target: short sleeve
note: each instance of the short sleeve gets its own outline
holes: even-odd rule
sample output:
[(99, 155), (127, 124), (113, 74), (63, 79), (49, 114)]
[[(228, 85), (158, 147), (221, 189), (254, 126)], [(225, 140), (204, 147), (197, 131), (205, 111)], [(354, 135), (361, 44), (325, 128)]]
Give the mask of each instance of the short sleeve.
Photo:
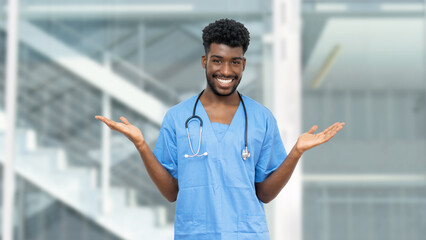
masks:
[(158, 139), (154, 150), (154, 154), (158, 160), (167, 170), (174, 178), (178, 178), (177, 154), (176, 135), (175, 126), (173, 122), (173, 118), (169, 111), (164, 118), (160, 131)]
[(255, 182), (262, 182), (274, 171), (282, 164), (287, 155), (286, 151), (283, 144), (275, 118), (272, 115), (267, 121), (266, 128), (267, 126), (266, 132), (260, 154), (258, 162), (255, 169)]

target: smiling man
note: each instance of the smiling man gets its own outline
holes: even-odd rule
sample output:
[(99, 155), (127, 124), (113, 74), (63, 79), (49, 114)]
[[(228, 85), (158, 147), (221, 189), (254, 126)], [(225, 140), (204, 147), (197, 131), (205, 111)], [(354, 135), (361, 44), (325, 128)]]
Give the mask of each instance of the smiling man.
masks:
[(344, 123), (337, 122), (322, 132), (314, 135), (317, 127), (313, 126), (309, 131), (301, 135), (292, 150), (287, 154), (283, 145), (275, 118), (269, 110), (255, 101), (238, 93), (237, 88), (242, 78), (246, 62), (244, 55), (249, 45), (249, 33), (243, 24), (229, 19), (221, 19), (205, 27), (203, 31), (203, 44), (206, 52), (201, 58), (201, 65), (205, 70), (207, 82), (206, 87), (201, 93), (171, 108), (165, 116), (154, 152), (147, 145), (140, 130), (121, 117), (122, 124), (100, 116), (95, 116), (114, 130), (121, 132), (133, 142), (139, 152), (149, 174), (163, 196), (170, 201), (177, 201), (175, 220), (175, 240), (227, 239), (231, 240), (240, 239), (261, 240), (270, 239), (263, 204), (272, 201), (287, 183), (301, 155), (307, 150), (328, 141), (343, 127)]

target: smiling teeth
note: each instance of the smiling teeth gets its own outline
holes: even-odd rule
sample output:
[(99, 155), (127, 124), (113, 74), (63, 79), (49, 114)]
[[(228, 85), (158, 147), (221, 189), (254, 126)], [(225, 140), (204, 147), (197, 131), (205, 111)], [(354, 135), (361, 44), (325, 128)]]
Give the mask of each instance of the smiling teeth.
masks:
[(232, 82), (232, 79), (229, 80), (217, 79), (219, 82), (226, 84)]

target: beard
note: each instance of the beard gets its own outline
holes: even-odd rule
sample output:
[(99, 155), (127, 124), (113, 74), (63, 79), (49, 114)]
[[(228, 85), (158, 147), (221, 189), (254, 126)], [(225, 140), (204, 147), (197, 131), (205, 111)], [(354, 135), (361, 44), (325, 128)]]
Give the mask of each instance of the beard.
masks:
[[(241, 77), (238, 81), (237, 77), (238, 76), (232, 76), (233, 80), (233, 81), (237, 81), (239, 82), (238, 83), (234, 85), (229, 93), (225, 93), (225, 94), (219, 92), (216, 86), (215, 82), (215, 78), (220, 77), (221, 77), (220, 75), (216, 74), (212, 74), (210, 78), (208, 74), (207, 75), (207, 70), (205, 70), (205, 73), (208, 85), (214, 94), (218, 96), (224, 97), (232, 95), (236, 90), (241, 80)], [(228, 77), (229, 79), (229, 76)]]

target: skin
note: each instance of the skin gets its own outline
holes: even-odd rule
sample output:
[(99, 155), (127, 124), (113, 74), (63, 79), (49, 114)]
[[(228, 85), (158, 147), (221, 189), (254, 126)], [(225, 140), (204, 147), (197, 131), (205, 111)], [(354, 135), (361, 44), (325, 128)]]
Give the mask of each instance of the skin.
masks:
[[(234, 115), (238, 108), (240, 100), (236, 89), (240, 83), (246, 62), (242, 47), (231, 47), (224, 44), (211, 43), (209, 52), (201, 57), (201, 65), (205, 69), (207, 82), (205, 90), (200, 99), (208, 115), (210, 121), (230, 124)], [(308, 150), (329, 141), (335, 134), (343, 128), (344, 123), (337, 122), (320, 133), (314, 134), (318, 127), (315, 125), (307, 132), (301, 135), (283, 163), (264, 181), (260, 183), (255, 183), (257, 197), (264, 203), (268, 203), (276, 197), (289, 180), (301, 156)], [(95, 118), (103, 122), (112, 130), (120, 132), (124, 135), (134, 144), (140, 155), (149, 175), (163, 196), (170, 202), (176, 201), (179, 189), (178, 182), (159, 162), (147, 144), (140, 130), (129, 122), (125, 117), (120, 117), (121, 123), (106, 118), (102, 116), (95, 116)], [(232, 80), (230, 83), (222, 83), (217, 79)]]

